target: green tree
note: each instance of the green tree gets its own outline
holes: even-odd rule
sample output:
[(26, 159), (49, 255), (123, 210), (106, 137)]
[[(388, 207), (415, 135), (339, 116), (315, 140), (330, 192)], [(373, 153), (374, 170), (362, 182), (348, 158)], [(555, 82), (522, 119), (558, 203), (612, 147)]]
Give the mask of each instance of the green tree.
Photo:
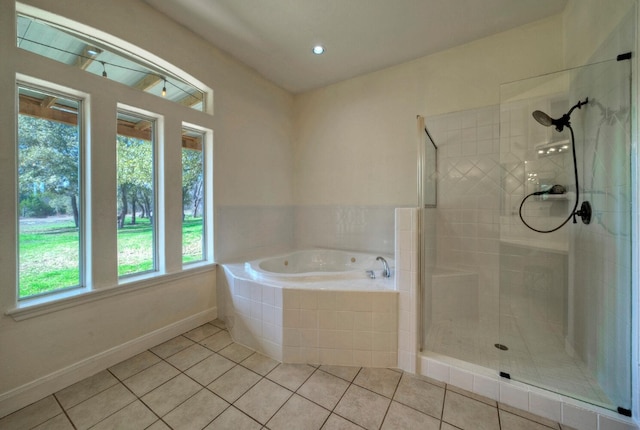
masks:
[(204, 186), (203, 175), (203, 167), (202, 150), (182, 149), (182, 163), (183, 167), (182, 180), (183, 220), (185, 219), (185, 207), (191, 204), (192, 210), (192, 216), (197, 217), (199, 209), (203, 200), (203, 190)]
[(117, 139), (118, 173), (118, 195), (119, 203), (118, 228), (123, 228), (130, 205), (134, 212), (131, 220), (135, 223), (135, 216), (136, 204), (140, 202), (144, 213), (151, 218), (153, 201), (153, 149), (151, 141), (118, 135)]
[(18, 120), (19, 174), (19, 183), (21, 202), (40, 193), (47, 193), (59, 196), (65, 196), (69, 198), (76, 228), (79, 224), (78, 198), (79, 188), (79, 135), (77, 126), (62, 123), (24, 115), (19, 115)]

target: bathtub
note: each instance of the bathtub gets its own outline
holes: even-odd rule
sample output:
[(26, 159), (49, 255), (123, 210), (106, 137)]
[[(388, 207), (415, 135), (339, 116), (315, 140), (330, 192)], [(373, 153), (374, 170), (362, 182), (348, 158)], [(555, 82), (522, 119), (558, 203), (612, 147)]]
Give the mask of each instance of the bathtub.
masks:
[[(231, 335), (235, 341), (282, 362), (356, 366), (395, 367), (397, 363), (398, 327), (398, 291), (395, 286), (394, 259), (384, 255), (391, 269), (392, 277), (382, 277), (383, 262), (375, 260), (378, 255), (335, 250), (315, 249), (294, 252), (242, 263), (223, 265), (223, 277), (218, 284), (219, 300), (219, 317), (225, 321)], [(377, 278), (369, 278), (367, 270), (373, 270)]]
[[(308, 250), (300, 250), (277, 256), (250, 261), (245, 263), (245, 270), (253, 279), (258, 280), (276, 282), (320, 282), (362, 279), (384, 279), (383, 273), (383, 263), (375, 259), (380, 255), (347, 251), (324, 249), (312, 249)], [(387, 255), (381, 255), (387, 262), (391, 271), (392, 279), (395, 267), (393, 258)], [(392, 287), (391, 283), (387, 281), (387, 287)], [(373, 287), (374, 282), (367, 283)], [(375, 278), (370, 277), (372, 272)], [(377, 285), (374, 289), (379, 289)]]

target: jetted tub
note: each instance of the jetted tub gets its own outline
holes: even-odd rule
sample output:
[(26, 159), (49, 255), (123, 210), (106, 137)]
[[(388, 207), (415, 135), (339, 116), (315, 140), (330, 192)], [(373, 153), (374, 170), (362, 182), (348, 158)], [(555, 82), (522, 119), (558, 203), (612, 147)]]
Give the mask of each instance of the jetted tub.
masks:
[[(395, 367), (397, 363), (398, 339), (398, 291), (395, 286), (394, 258), (383, 254), (391, 270), (391, 278), (382, 277), (383, 263), (375, 259), (380, 255), (336, 250), (314, 249), (298, 251), (248, 262), (223, 265), (224, 276), (219, 285), (219, 317), (224, 320), (234, 340), (279, 361), (290, 363), (307, 363), (354, 366)], [(369, 270), (374, 270), (375, 279), (370, 279)]]
[[(377, 279), (383, 278), (383, 262), (376, 260), (380, 255), (346, 251), (323, 249), (314, 249), (310, 250), (301, 250), (278, 256), (245, 262), (245, 270), (253, 279), (268, 281), (285, 281), (304, 282), (323, 281), (347, 279), (371, 279), (371, 271)], [(395, 263), (392, 257), (381, 255), (387, 262), (393, 278)]]

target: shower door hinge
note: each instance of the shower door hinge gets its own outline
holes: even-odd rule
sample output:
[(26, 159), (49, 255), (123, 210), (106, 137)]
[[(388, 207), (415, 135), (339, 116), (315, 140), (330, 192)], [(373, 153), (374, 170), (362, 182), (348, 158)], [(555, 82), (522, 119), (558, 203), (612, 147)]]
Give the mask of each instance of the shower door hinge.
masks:
[(628, 53), (619, 54), (617, 57), (617, 61), (621, 61), (628, 60), (632, 58), (632, 53), (630, 52), (626, 52)]
[(500, 371), (499, 375), (501, 375), (499, 376), (507, 379), (511, 379), (511, 377), (509, 373)]
[(630, 417), (632, 416), (632, 411), (629, 409), (618, 407), (617, 409), (618, 413), (625, 416)]

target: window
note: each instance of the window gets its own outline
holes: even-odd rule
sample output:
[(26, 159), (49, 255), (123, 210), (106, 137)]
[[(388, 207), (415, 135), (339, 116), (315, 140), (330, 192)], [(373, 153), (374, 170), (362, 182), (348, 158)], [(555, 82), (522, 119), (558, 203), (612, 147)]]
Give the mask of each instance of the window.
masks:
[(118, 127), (117, 144), (117, 185), (118, 207), (117, 219), (118, 233), (117, 239), (118, 251), (118, 276), (123, 276), (143, 273), (157, 270), (156, 255), (156, 243), (155, 152), (155, 120), (134, 113), (119, 111), (117, 117)]
[(204, 93), (194, 86), (158, 67), (150, 64), (139, 58), (132, 58), (118, 52), (113, 48), (108, 47), (98, 41), (94, 41), (85, 36), (79, 37), (71, 31), (26, 15), (17, 15), (17, 47), (65, 64), (77, 67), (90, 73), (105, 77), (133, 88), (147, 92), (173, 101), (181, 105), (190, 107), (196, 110), (204, 111)]
[(18, 196), (19, 218), (18, 256), (19, 264), (18, 298), (22, 299), (82, 286), (82, 227), (81, 156), (82, 149), (80, 127), (81, 101), (64, 95), (19, 85), (18, 144)]
[[(12, 215), (7, 224), (19, 226), (15, 242), (7, 245), (11, 258), (0, 260), (0, 274), (12, 274), (9, 281), (19, 303), (9, 311), (12, 316), (36, 315), (56, 309), (55, 302), (78, 303), (182, 278), (181, 270), (197, 274), (211, 269), (213, 242), (213, 220), (212, 187), (205, 185), (212, 180), (213, 117), (204, 110), (204, 100), (212, 100), (214, 94), (197, 89), (206, 87), (183, 70), (140, 48), (101, 32), (81, 34), (70, 20), (17, 3), (17, 47), (15, 51), (16, 115), (14, 119), (17, 130), (15, 144), (11, 137), (0, 144), (16, 154), (15, 188), (0, 190)], [(89, 28), (79, 23), (77, 28), (85, 31)], [(45, 16), (55, 22), (43, 22)], [(27, 12), (41, 18), (25, 16)], [(115, 44), (121, 42), (126, 51)], [(105, 68), (108, 76), (101, 77)]]
[(204, 163), (204, 133), (196, 130), (183, 129), (182, 134), (182, 217), (183, 221), (182, 228), (182, 257), (183, 264), (201, 261), (205, 259), (205, 200)]

